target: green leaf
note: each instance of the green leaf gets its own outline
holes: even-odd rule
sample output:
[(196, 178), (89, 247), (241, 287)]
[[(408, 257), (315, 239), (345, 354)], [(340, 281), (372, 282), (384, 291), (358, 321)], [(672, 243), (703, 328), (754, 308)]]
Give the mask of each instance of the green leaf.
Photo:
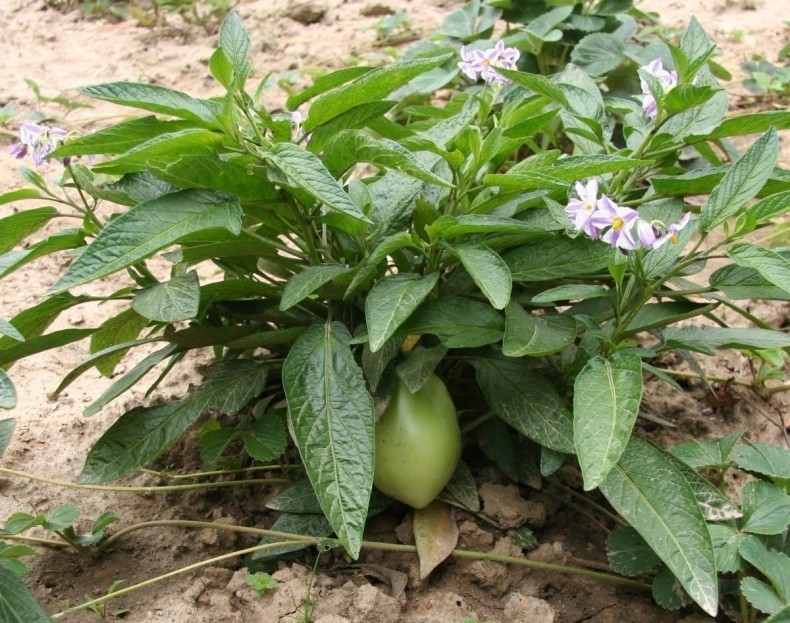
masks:
[(532, 297), (532, 302), (538, 304), (550, 303), (558, 301), (562, 301), (585, 300), (593, 298), (608, 297), (610, 293), (608, 289), (602, 286), (581, 284), (571, 284), (567, 285), (559, 286), (544, 291)]
[(243, 80), (251, 72), (251, 64), (247, 57), (251, 44), (248, 33), (243, 26), (239, 17), (235, 11), (231, 11), (224, 20), (221, 25), (219, 33), (219, 47), (224, 53), (237, 77)]
[(680, 471), (672, 465), (660, 449), (644, 439), (632, 436), (618, 463), (600, 485), (601, 491), (617, 512), (633, 526), (678, 579), (693, 600), (709, 615), (715, 616), (718, 608), (718, 588), (713, 547), (705, 521), (692, 490)]
[(438, 299), (430, 299), (424, 303), (420, 307), (402, 326), (402, 333), (411, 334), (422, 334), (429, 333), (437, 336), (442, 344), (449, 348), (472, 348), (493, 343), (502, 339), (505, 325), (504, 318), (488, 304), (460, 297), (443, 297)]
[[(783, 533), (790, 524), (790, 495), (777, 486), (766, 482), (757, 481), (745, 484), (742, 490), (742, 506), (744, 518), (741, 528), (742, 531), (756, 534), (771, 535)], [(787, 590), (790, 591), (790, 583)]]
[(695, 78), (694, 85), (701, 87), (708, 87), (714, 90), (712, 97), (703, 105), (699, 105), (681, 112), (670, 118), (661, 128), (661, 135), (671, 137), (671, 141), (681, 141), (692, 135), (705, 134), (715, 129), (722, 121), (728, 109), (728, 98), (727, 93), (719, 84), (717, 80), (706, 67), (702, 67)]
[(689, 25), (684, 33), (681, 42), (681, 49), (689, 65), (682, 67), (678, 67), (681, 78), (689, 80), (696, 72), (710, 57), (713, 53), (716, 47), (710, 39), (696, 18), (692, 15)]
[(314, 153), (319, 153), (328, 140), (340, 131), (364, 127), (382, 117), (398, 103), (393, 100), (371, 102), (359, 105), (335, 117), (330, 121), (316, 129), (309, 137), (308, 149)]
[(790, 347), (790, 335), (777, 331), (761, 329), (735, 329), (703, 326), (697, 327), (665, 328), (662, 332), (665, 348), (685, 348), (714, 356), (716, 348), (765, 349)]
[[(90, 351), (94, 354), (115, 345), (133, 341), (148, 324), (148, 320), (139, 315), (132, 309), (127, 309), (109, 318), (102, 323), (91, 336)], [(94, 364), (96, 368), (104, 377), (110, 377), (118, 364), (126, 354), (127, 348), (104, 356)]]
[(605, 269), (612, 259), (612, 248), (597, 241), (580, 238), (573, 239), (562, 237), (535, 241), (535, 242), (513, 250), (505, 255), (504, 259), (510, 268), (512, 279), (517, 282), (546, 281), (596, 272)]
[(276, 411), (268, 411), (261, 417), (257, 419), (246, 429), (242, 432), (241, 437), (244, 443), (246, 453), (256, 461), (266, 462), (275, 460), (285, 452), (287, 445), (287, 432), (284, 413)]
[(376, 138), (364, 131), (351, 129), (340, 131), (327, 141), (324, 147), (324, 163), (329, 170), (338, 173), (344, 173), (357, 163), (364, 162), (372, 164), (385, 170), (393, 169), (429, 183), (451, 188), (453, 185), (432, 173), (421, 163), (413, 153), (396, 142), (385, 138)]
[(373, 481), (374, 455), (374, 403), (367, 390), (362, 372), (357, 365), (350, 349), (350, 336), (345, 326), (339, 323), (322, 325), (313, 325), (296, 342), (287, 356), (282, 373), (288, 408), (289, 425), (309, 478), (325, 515), (351, 557), (356, 558), (359, 554)]
[(280, 512), (300, 514), (317, 514), (322, 513), (321, 505), (310, 481), (304, 478), (295, 482), (291, 486), (277, 494), (266, 502), (266, 508)]
[(368, 341), (364, 342), (361, 360), (361, 366), (371, 392), (375, 397), (377, 393), (379, 385), (382, 379), (391, 380), (391, 374), (384, 375), (388, 372), (389, 365), (398, 354), (404, 339), (398, 336), (394, 336), (388, 339), (380, 349), (374, 353), (371, 349)]
[(60, 251), (76, 248), (84, 245), (84, 233), (78, 229), (67, 229), (59, 232), (24, 249), (10, 251), (0, 256), (0, 277), (4, 277), (40, 257)]
[(574, 443), (584, 480), (584, 490), (591, 490), (602, 484), (624, 451), (632, 434), (633, 425), (637, 417), (642, 394), (642, 370), (640, 356), (631, 353), (619, 352), (613, 354), (610, 358), (596, 357), (590, 360), (576, 378), (574, 385), (573, 409), (574, 413)]
[(19, 343), (6, 349), (0, 350), (0, 367), (5, 367), (18, 360), (35, 354), (60, 347), (88, 337), (93, 333), (94, 329), (64, 329), (46, 334), (29, 337), (25, 342)]
[(509, 357), (540, 356), (562, 351), (575, 341), (577, 330), (576, 321), (572, 316), (560, 314), (553, 314), (537, 315), (528, 313), (517, 303), (512, 300), (506, 308), (506, 321), (502, 352)]
[(719, 303), (696, 303), (688, 301), (676, 301), (672, 302), (666, 302), (647, 304), (640, 308), (628, 325), (627, 331), (623, 334), (627, 336), (652, 329), (666, 326), (688, 318), (699, 316), (715, 308)]
[(452, 251), (458, 256), (467, 272), (474, 282), (480, 289), (495, 309), (504, 309), (509, 302), (512, 286), (510, 271), (504, 260), (495, 252), (483, 244), (479, 243), (470, 243), (462, 245), (451, 246)]
[(718, 90), (708, 86), (699, 86), (686, 84), (677, 86), (669, 91), (664, 98), (664, 106), (665, 110), (668, 115), (676, 115), (696, 107), (704, 104), (718, 93)]
[[(730, 264), (715, 271), (710, 277), (710, 284), (726, 293), (732, 299), (757, 299), (790, 300), (790, 294), (767, 280), (754, 269)], [(782, 249), (777, 252), (785, 261), (790, 261), (790, 249)]]
[(467, 214), (458, 216), (443, 215), (426, 227), (426, 231), (432, 240), (452, 238), (474, 234), (512, 234), (516, 235), (533, 234), (541, 232), (528, 223), (514, 218), (499, 217), (486, 214)]
[(358, 266), (355, 274), (343, 298), (348, 299), (352, 296), (363, 286), (374, 279), (379, 270), (379, 265), (388, 257), (397, 251), (409, 247), (415, 247), (415, 242), (412, 236), (406, 232), (400, 232), (383, 238), (374, 249)]
[(88, 406), (83, 413), (84, 417), (89, 417), (97, 413), (107, 404), (119, 396), (132, 387), (144, 377), (148, 372), (165, 359), (177, 352), (178, 348), (178, 344), (171, 344), (163, 348), (150, 354), (143, 359), (102, 393), (101, 396)]
[(592, 76), (603, 76), (619, 66), (625, 59), (625, 42), (615, 34), (607, 33), (595, 33), (583, 37), (573, 48), (571, 54), (571, 61), (586, 71)]
[(173, 444), (206, 410), (211, 409), (230, 415), (235, 415), (251, 400), (262, 393), (265, 387), (266, 368), (252, 361), (238, 360), (215, 364), (207, 369), (207, 375), (202, 384), (194, 388), (185, 399), (151, 407), (137, 407), (122, 415), (102, 436), (90, 450), (78, 480), (83, 483), (101, 483), (120, 478), (148, 464)]
[(218, 119), (222, 116), (222, 105), (213, 101), (194, 98), (184, 93), (156, 85), (131, 82), (115, 82), (80, 88), (82, 92), (94, 98), (119, 104), (173, 116), (183, 119), (193, 121), (208, 127), (219, 127)]
[(13, 572), (4, 566), (0, 564), (0, 619), (6, 623), (50, 623), (50, 619), (41, 607), (36, 601), (20, 578)]
[(631, 577), (649, 572), (660, 564), (661, 560), (634, 528), (621, 526), (616, 528), (611, 532), (606, 541), (607, 556), (612, 569), (617, 573)]
[(790, 190), (786, 190), (766, 197), (749, 207), (745, 212), (741, 214), (736, 224), (736, 231), (739, 233), (747, 233), (752, 231), (756, 228), (758, 224), (769, 221), (774, 218), (782, 215), (786, 213), (790, 204)]
[(286, 106), (288, 110), (293, 111), (303, 103), (314, 97), (366, 74), (372, 71), (375, 68), (363, 66), (346, 67), (315, 78), (313, 85), (300, 92), (294, 94), (289, 97), (286, 102)]
[(142, 144), (160, 135), (176, 133), (186, 129), (195, 128), (195, 124), (183, 121), (164, 120), (151, 116), (146, 116), (121, 122), (117, 124), (70, 140), (52, 153), (52, 157), (85, 156), (105, 154), (121, 154)]
[(740, 586), (743, 596), (753, 607), (762, 612), (768, 614), (772, 614), (780, 612), (786, 604), (782, 602), (770, 585), (754, 577), (749, 576), (742, 578)]
[(790, 604), (785, 605), (775, 612), (767, 619), (762, 623), (790, 623)]
[(223, 140), (222, 134), (202, 128), (188, 128), (175, 132), (156, 136), (113, 159), (108, 160), (94, 166), (93, 171), (114, 175), (121, 175), (129, 173), (145, 171), (153, 167), (162, 168), (173, 162), (177, 162), (180, 158), (200, 156), (217, 158), (217, 150), (221, 147)]
[(237, 199), (230, 196), (203, 190), (182, 190), (140, 204), (110, 222), (67, 270), (51, 290), (58, 292), (99, 279), (131, 265), (176, 242), (187, 235), (214, 228), (223, 228), (238, 236), (241, 230), (242, 211)]
[(723, 120), (718, 126), (703, 136), (695, 137), (696, 136), (687, 137), (688, 142), (695, 142), (699, 140), (711, 140), (739, 135), (763, 133), (773, 127), (779, 130), (790, 129), (790, 111), (781, 110), (763, 111), (758, 113), (740, 115)]
[(446, 491), (451, 495), (467, 509), (473, 512), (478, 512), (480, 509), (480, 500), (476, 482), (471, 470), (467, 464), (462, 460), (459, 463), (451, 479), (446, 486)]
[(28, 236), (39, 230), (59, 213), (55, 207), (42, 207), (22, 211), (0, 219), (0, 254), (8, 252)]
[(675, 446), (669, 449), (669, 453), (681, 460), (692, 468), (699, 469), (706, 468), (719, 470), (728, 468), (732, 462), (732, 452), (744, 433), (736, 433), (719, 439), (705, 440), (692, 440)]
[(719, 521), (725, 521), (740, 518), (743, 514), (739, 508), (734, 504), (712, 483), (672, 454), (665, 454), (666, 458), (681, 472), (691, 487), (706, 520), (710, 522)]
[(479, 0), (473, 0), (448, 15), (440, 26), (440, 33), (464, 41), (476, 38), (476, 35), (481, 35), (493, 27), (501, 15), (502, 11), (486, 5), (480, 6)]
[(300, 273), (296, 274), (289, 278), (284, 288), (280, 302), (279, 309), (284, 311), (296, 305), (335, 278), (349, 271), (348, 267), (337, 265), (323, 265), (319, 266), (309, 266)]
[(179, 160), (162, 165), (149, 162), (148, 167), (161, 179), (180, 188), (205, 188), (236, 195), (242, 201), (255, 201), (274, 200), (279, 196), (274, 185), (261, 175), (253, 175), (247, 167), (220, 159), (215, 156), (190, 156), (179, 154)]
[(716, 556), (716, 565), (719, 573), (736, 573), (741, 569), (742, 564), (738, 550), (740, 542), (747, 536), (739, 531), (736, 527), (725, 524), (709, 523), (708, 528), (710, 533)]
[(448, 53), (437, 57), (404, 61), (371, 70), (316, 99), (311, 105), (309, 115), (304, 124), (305, 130), (309, 132), (345, 112), (361, 104), (384, 99), (389, 93), (419, 75), (451, 60), (453, 55)]
[(365, 314), (369, 336), (370, 347), (372, 352), (379, 350), (383, 345), (416, 310), (425, 299), (429, 296), (439, 279), (439, 272), (423, 277), (413, 274), (398, 274), (388, 276), (376, 283), (368, 294), (365, 303)]
[[(58, 316), (61, 312), (83, 302), (82, 297), (75, 297), (68, 293), (64, 293), (48, 298), (34, 306), (23, 310), (12, 319), (11, 323), (24, 338), (29, 338), (42, 334), (46, 329)], [(13, 347), (20, 341), (16, 337), (0, 336), (0, 351)]]
[[(769, 580), (778, 600), (778, 606), (783, 607), (790, 603), (790, 558), (782, 552), (770, 550), (755, 536), (748, 536), (741, 541), (739, 548), (739, 553), (747, 562), (753, 566)], [(778, 608), (765, 609), (753, 602), (751, 603), (764, 612), (772, 613), (778, 610)]]
[(198, 314), (200, 299), (200, 284), (196, 271), (190, 271), (185, 274), (176, 276), (166, 282), (159, 283), (144, 289), (136, 294), (133, 303), (133, 310), (143, 317), (158, 322), (176, 322), (195, 318)]
[(477, 382), (489, 406), (501, 419), (521, 433), (542, 445), (563, 453), (570, 454), (574, 452), (572, 416), (552, 384), (542, 376), (528, 369), (523, 360), (501, 357), (487, 357), (474, 360)]
[(759, 139), (732, 165), (716, 188), (712, 191), (709, 198), (701, 208), (698, 228), (701, 233), (707, 233), (741, 211), (746, 202), (757, 194), (770, 177), (778, 157), (778, 137), (775, 129), (773, 127)]
[(426, 348), (421, 345), (419, 345), (411, 351), (405, 361), (396, 367), (396, 373), (407, 387), (410, 393), (414, 394), (424, 385), (434, 372), (436, 367), (444, 357), (448, 351), (446, 347), (441, 347)]
[(158, 337), (151, 337), (118, 344), (114, 344), (102, 350), (95, 353), (70, 370), (50, 397), (52, 399), (57, 398), (62, 392), (67, 387), (76, 379), (92, 367), (96, 366), (107, 357), (113, 357), (119, 352), (123, 353), (132, 347), (138, 346), (156, 341), (162, 338)]
[(45, 519), (42, 525), (45, 529), (52, 531), (61, 531), (73, 526), (79, 518), (79, 512), (77, 507), (73, 502), (68, 502), (58, 507), (46, 515)]
[(653, 599), (661, 607), (668, 610), (675, 610), (691, 604), (691, 600), (681, 584), (673, 573), (666, 566), (660, 566), (653, 579), (652, 588)]
[(777, 445), (756, 441), (749, 440), (747, 444), (738, 445), (735, 450), (733, 460), (736, 466), (746, 471), (766, 476), (772, 479), (790, 481), (790, 450)]
[(497, 72), (510, 80), (517, 85), (525, 88), (563, 106), (567, 106), (568, 102), (563, 90), (548, 78), (539, 74), (533, 74), (511, 70), (497, 68)]
[[(0, 370), (0, 409), (13, 409), (17, 403), (17, 394), (13, 383), (4, 370)], [(0, 427), (0, 457), (4, 449), (2, 442), (2, 431)], [(8, 420), (0, 420), (0, 425), (1, 423)]]
[[(329, 537), (333, 531), (331, 526), (323, 514), (304, 514), (282, 513), (271, 526), (271, 530), (300, 535), (319, 537)], [(252, 555), (252, 559), (256, 561), (264, 561), (282, 557), (283, 555), (304, 549), (309, 546), (309, 543), (278, 546), (257, 552)], [(263, 544), (276, 543), (285, 539), (277, 537), (264, 537), (258, 543)]]
[(43, 198), (37, 190), (28, 188), (21, 188), (19, 189), (0, 194), (0, 205), (12, 203), (19, 201)]
[(1, 458), (10, 443), (15, 427), (17, 421), (13, 418), (8, 418), (0, 420), (0, 456)]
[(727, 251), (727, 255), (739, 266), (754, 270), (768, 282), (790, 295), (790, 260), (777, 252), (751, 244), (741, 243), (733, 246)]
[(315, 155), (299, 146), (291, 143), (276, 143), (269, 150), (262, 152), (263, 156), (272, 160), (276, 167), (286, 175), (290, 183), (330, 207), (364, 222), (371, 222), (353, 202), (338, 182)]

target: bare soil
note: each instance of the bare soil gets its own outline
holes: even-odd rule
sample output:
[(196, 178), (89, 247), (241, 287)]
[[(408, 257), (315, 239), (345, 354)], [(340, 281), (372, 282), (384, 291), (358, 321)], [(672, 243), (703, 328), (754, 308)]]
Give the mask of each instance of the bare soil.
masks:
[[(469, 618), (498, 622), (700, 622), (707, 619), (690, 611), (668, 612), (653, 605), (649, 595), (597, 581), (486, 562), (450, 559), (421, 584), (414, 556), (365, 551), (359, 565), (349, 565), (336, 552), (322, 555), (312, 586), (312, 620), (318, 623), (366, 622), (459, 623)], [(36, 110), (59, 117), (69, 129), (90, 129), (98, 117), (104, 124), (128, 112), (100, 104), (66, 114), (56, 103), (38, 103), (25, 78), (39, 84), (44, 96), (75, 96), (75, 87), (115, 80), (142, 80), (178, 88), (200, 97), (219, 94), (206, 66), (215, 44), (215, 35), (172, 18), (152, 29), (130, 21), (86, 20), (81, 12), (46, 9), (44, 1), (4, 0), (0, 3), (0, 106), (13, 100), (22, 113), (9, 127)], [(16, 434), (2, 461), (4, 467), (63, 481), (75, 479), (90, 446), (120, 414), (135, 404), (179, 398), (196, 375), (192, 366), (178, 367), (150, 398), (136, 389), (89, 420), (80, 413), (111, 381), (90, 370), (54, 401), (47, 397), (68, 370), (86, 356), (85, 345), (79, 344), (19, 362), (11, 371), (19, 391)], [(327, 9), (319, 21), (306, 26), (284, 15), (287, 0), (242, 0), (237, 7), (255, 45), (251, 55), (258, 70), (309, 84), (306, 69), (341, 67), (351, 62), (380, 63), (390, 55), (376, 40), (374, 7), (406, 11), (415, 36), (428, 36), (459, 3), (448, 0), (311, 0), (309, 4)], [(310, 557), (280, 567), (277, 590), (258, 598), (244, 582), (246, 571), (237, 558), (176, 577), (112, 601), (103, 617), (111, 620), (119, 610), (129, 622), (266, 623), (301, 621), (312, 575)], [(232, 534), (158, 527), (130, 534), (103, 558), (88, 561), (70, 552), (45, 550), (31, 561), (27, 584), (50, 613), (104, 593), (116, 579), (130, 584), (254, 543), (254, 538)], [(76, 502), (86, 523), (108, 509), (122, 517), (113, 529), (152, 519), (193, 519), (267, 527), (275, 517), (264, 504), (278, 490), (272, 486), (164, 494), (74, 490), (21, 478), (0, 478), (0, 520), (17, 511), (45, 512), (69, 500)], [(744, 430), (753, 439), (785, 443), (788, 397), (780, 394), (767, 403), (743, 386), (727, 385), (730, 398), (713, 402), (699, 381), (683, 381), (683, 393), (651, 379), (647, 384), (643, 412), (667, 423), (640, 419), (640, 427), (664, 444)], [(503, 476), (489, 467), (477, 472), (485, 512), (500, 520), (529, 525), (542, 545), (530, 557), (597, 568), (605, 565), (604, 532), (573, 503), (553, 493), (509, 486)], [(783, 2), (757, 2), (755, 11), (734, 0), (701, 0), (693, 3), (644, 0), (640, 7), (661, 13), (663, 23), (682, 28), (693, 12), (722, 50), (720, 60), (734, 75), (730, 88), (738, 107), (763, 106), (742, 90), (740, 67), (747, 54), (758, 52), (773, 60), (787, 37)], [(8, 318), (40, 299), (69, 259), (64, 257), (38, 260), (0, 283), (0, 317)], [(457, 513), (462, 546), (522, 557), (525, 552), (509, 544), (506, 534), (464, 513)], [(404, 509), (373, 519), (369, 538), (408, 541)], [(737, 355), (726, 353), (703, 362), (710, 375), (726, 378), (750, 378), (749, 362)], [(63, 314), (53, 328), (97, 326), (112, 310), (107, 306), (81, 306)], [(18, 163), (0, 150), (0, 194), (20, 186)], [(188, 437), (170, 456), (180, 469), (200, 469), (195, 441)], [(788, 305), (754, 305), (752, 311), (778, 327), (787, 327), (790, 316)], [(387, 569), (408, 573), (409, 587), (396, 597), (385, 580)], [(285, 94), (274, 88), (263, 95), (271, 110), (283, 105)], [(138, 475), (122, 485), (160, 485), (157, 476)], [(103, 620), (99, 613), (81, 612), (66, 619), (87, 622)], [(0, 144), (10, 144), (13, 133), (0, 129)], [(783, 161), (788, 163), (788, 136), (782, 136)], [(682, 362), (667, 359), (666, 364), (685, 370)], [(7, 215), (15, 206), (0, 206), (0, 215)], [(44, 177), (55, 176), (56, 170), (43, 168)], [(134, 364), (123, 361), (117, 374)], [(112, 280), (102, 287), (112, 292)]]

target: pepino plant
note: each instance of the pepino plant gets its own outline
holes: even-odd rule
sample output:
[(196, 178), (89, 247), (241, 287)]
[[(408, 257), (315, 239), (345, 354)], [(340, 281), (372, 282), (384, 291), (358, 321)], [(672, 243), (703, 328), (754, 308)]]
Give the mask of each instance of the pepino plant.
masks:
[[(289, 97), (285, 113), (272, 113), (259, 104), (264, 81), (251, 90), (250, 38), (235, 13), (224, 20), (209, 68), (226, 93), (208, 100), (157, 85), (122, 82), (85, 87), (85, 95), (147, 112), (82, 137), (45, 125), (25, 125), (15, 155), (64, 167), (54, 188), (32, 169), (21, 169), (30, 186), (0, 196), (21, 209), (0, 222), (0, 277), (46, 254), (68, 251), (71, 261), (44, 298), (0, 325), (0, 407), (14, 407), (13, 363), (24, 357), (84, 340), (90, 354), (53, 389), (54, 398), (91, 367), (111, 378), (121, 358), (136, 362), (85, 409), (86, 417), (97, 413), (159, 367), (161, 379), (194, 351), (210, 349), (215, 359), (187, 395), (171, 403), (135, 406), (108, 428), (87, 455), (78, 483), (94, 485), (122, 479), (156, 460), (197, 422), (203, 459), (210, 465), (278, 461), (300, 477), (268, 504), (281, 512), (262, 558), (312, 544), (340, 544), (351, 558), (359, 557), (366, 519), (395, 499), (412, 506), (423, 576), (455, 549), (451, 541), (437, 560), (435, 547), (421, 547), (452, 523), (446, 501), (473, 509), (478, 497), (461, 446), (477, 446), (513, 480), (528, 485), (564, 466), (579, 470), (584, 491), (599, 490), (631, 531), (614, 537), (614, 550), (627, 541), (653, 557), (643, 569), (658, 595), (682, 594), (712, 616), (720, 610), (722, 573), (761, 573), (772, 583), (777, 543), (787, 531), (787, 449), (771, 446), (769, 471), (728, 458), (726, 464), (769, 476), (736, 509), (723, 493), (695, 472), (689, 451), (661, 449), (636, 430), (645, 374), (676, 384), (655, 359), (669, 350), (711, 354), (728, 347), (776, 365), (790, 346), (790, 336), (755, 318), (742, 300), (790, 300), (790, 254), (749, 243), (747, 236), (788, 212), (789, 174), (777, 165), (778, 131), (790, 127), (790, 113), (777, 110), (727, 119), (727, 96), (707, 66), (715, 47), (694, 19), (679, 44), (633, 72), (638, 93), (604, 92), (590, 74), (572, 63), (550, 77), (519, 70), (528, 50), (496, 41), (431, 48), (388, 66), (346, 68), (316, 79), (312, 86)], [(47, 330), (63, 310), (106, 299), (124, 306), (95, 327)], [(397, 98), (438, 71), (456, 73), (456, 88), (448, 99), (420, 106)], [(763, 579), (741, 584), (756, 609), (787, 612), (787, 587), (775, 583), (769, 600)], [(77, 225), (15, 249), (48, 223)], [(760, 134), (743, 154), (733, 151), (729, 137)], [(100, 295), (96, 285), (109, 277), (126, 280), (111, 295)], [(761, 513), (776, 506), (768, 531), (754, 529)], [(733, 310), (743, 322), (730, 327), (719, 312)], [(12, 432), (11, 419), (0, 422), (0, 442)], [(787, 389), (768, 378), (764, 393)], [(713, 272), (704, 270), (712, 259), (727, 261)], [(25, 201), (58, 205), (24, 209)], [(707, 196), (701, 206), (687, 198)]]

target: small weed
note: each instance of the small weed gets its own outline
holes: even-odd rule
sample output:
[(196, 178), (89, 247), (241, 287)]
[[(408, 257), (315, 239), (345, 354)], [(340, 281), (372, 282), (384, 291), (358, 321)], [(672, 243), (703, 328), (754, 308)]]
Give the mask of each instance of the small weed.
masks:
[(258, 597), (262, 596), (265, 592), (274, 590), (278, 585), (277, 581), (272, 578), (270, 574), (263, 572), (259, 572), (257, 573), (248, 575), (245, 581), (254, 591)]

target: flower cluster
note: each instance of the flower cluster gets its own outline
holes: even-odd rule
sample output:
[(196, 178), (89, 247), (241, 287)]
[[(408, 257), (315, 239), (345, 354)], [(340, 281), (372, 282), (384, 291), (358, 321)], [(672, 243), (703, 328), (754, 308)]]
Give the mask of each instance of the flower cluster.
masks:
[(13, 144), (10, 149), (10, 154), (18, 159), (22, 159), (29, 154), (36, 165), (40, 166), (48, 155), (64, 143), (67, 132), (61, 128), (28, 122), (22, 125), (20, 129), (20, 142)]
[(669, 242), (673, 244), (677, 243), (679, 233), (689, 222), (690, 214), (686, 212), (677, 223), (667, 226), (657, 221), (650, 222), (640, 218), (637, 211), (627, 207), (621, 207), (605, 195), (598, 196), (598, 181), (593, 179), (584, 184), (576, 182), (575, 187), (579, 198), (572, 198), (565, 209), (567, 215), (572, 220), (575, 229), (583, 232), (593, 239), (600, 239), (614, 247), (627, 251), (641, 247), (645, 249), (655, 249)]
[[(668, 92), (677, 85), (678, 79), (677, 71), (664, 69), (661, 59), (655, 59), (647, 65), (640, 67), (645, 72), (655, 77), (664, 89), (664, 92)], [(644, 79), (640, 79), (642, 92), (645, 96), (642, 106), (643, 111), (648, 117), (653, 118), (657, 117), (658, 110), (657, 101), (652, 93), (648, 84)]]
[(477, 81), (479, 76), (489, 84), (496, 83), (506, 85), (510, 81), (495, 70), (499, 68), (512, 70), (516, 69), (516, 64), (520, 56), (519, 50), (515, 48), (506, 48), (503, 41), (499, 40), (494, 47), (484, 50), (469, 50), (463, 45), (461, 51), (462, 61), (457, 64), (460, 70), (473, 81)]

